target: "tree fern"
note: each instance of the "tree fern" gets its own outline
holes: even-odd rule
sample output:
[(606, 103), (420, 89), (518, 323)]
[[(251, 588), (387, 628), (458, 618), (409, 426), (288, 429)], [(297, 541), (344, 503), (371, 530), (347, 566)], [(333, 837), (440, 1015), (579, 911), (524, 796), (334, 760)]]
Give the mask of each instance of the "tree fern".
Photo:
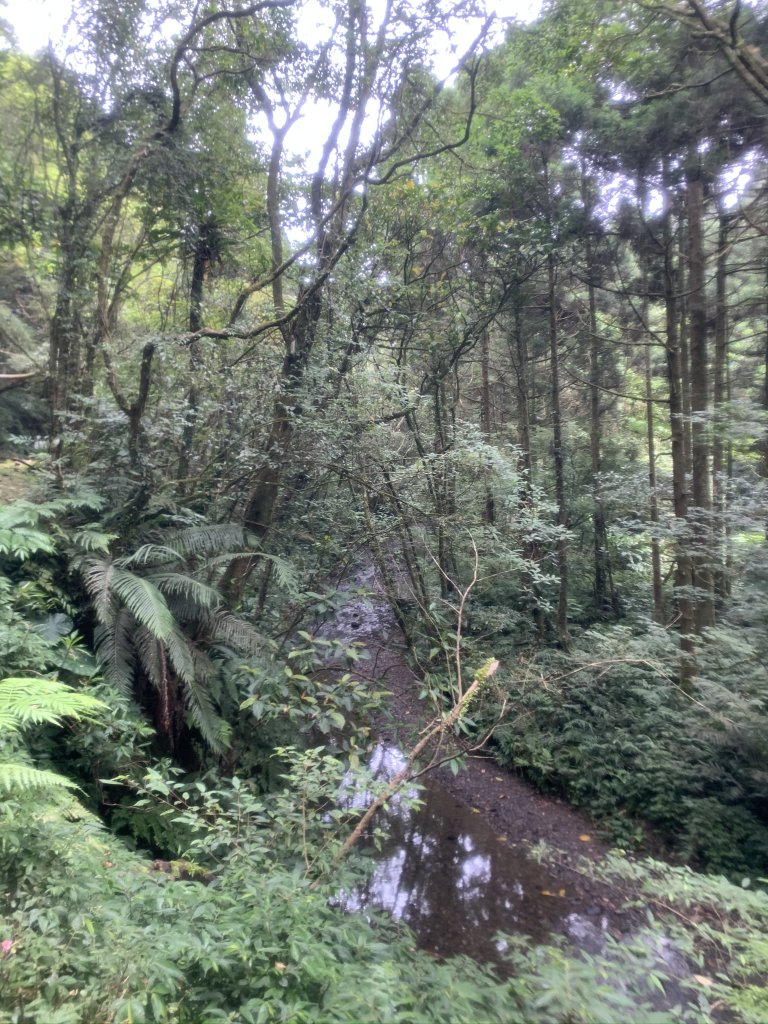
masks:
[[(91, 597), (99, 624), (95, 634), (97, 659), (107, 679), (124, 693), (129, 693), (141, 675), (157, 691), (154, 719), (173, 744), (182, 723), (177, 710), (183, 707), (207, 743), (216, 751), (223, 750), (229, 729), (217, 713), (211, 687), (218, 670), (205, 653), (205, 647), (222, 643), (242, 653), (254, 654), (263, 647), (263, 639), (248, 623), (223, 609), (222, 595), (210, 581), (213, 569), (248, 551), (250, 537), (241, 526), (197, 524), (160, 532), (130, 555), (111, 559), (89, 559), (81, 564), (85, 585)], [(277, 575), (284, 583), (290, 579), (290, 566), (280, 560)]]
[(206, 524), (175, 531), (164, 538), (166, 544), (173, 548), (179, 555), (187, 557), (221, 553), (254, 547), (258, 541), (245, 528), (236, 524)]
[(218, 642), (230, 645), (245, 654), (257, 654), (264, 650), (264, 638), (250, 623), (234, 614), (223, 610), (218, 610), (211, 615), (209, 631)]
[(187, 704), (192, 720), (211, 749), (220, 754), (226, 748), (231, 730), (227, 723), (217, 714), (211, 697), (209, 685), (209, 674), (202, 668), (202, 658), (186, 687), (185, 692)]
[(174, 629), (174, 620), (163, 595), (149, 580), (121, 568), (109, 561), (92, 561), (84, 575), (85, 584), (94, 601), (95, 610), (101, 622), (106, 625), (114, 617), (115, 597), (130, 611), (134, 618), (159, 638), (166, 638)]
[(83, 573), (83, 579), (87, 590), (91, 597), (98, 621), (105, 626), (111, 624), (116, 608), (114, 597), (111, 586), (111, 578), (115, 570), (114, 562), (109, 561), (88, 562), (87, 567)]
[(135, 619), (125, 608), (117, 608), (111, 621), (107, 623), (101, 623), (97, 626), (94, 637), (96, 658), (107, 679), (122, 693), (127, 696), (131, 694), (133, 684), (136, 659), (135, 635), (137, 627)]
[(149, 579), (166, 597), (181, 595), (196, 610), (214, 608), (222, 603), (221, 593), (213, 587), (185, 574), (177, 572), (152, 573)]
[(149, 543), (142, 545), (131, 555), (120, 560), (120, 564), (128, 568), (146, 566), (150, 565), (155, 566), (179, 562), (179, 553), (174, 548), (167, 545), (153, 544)]

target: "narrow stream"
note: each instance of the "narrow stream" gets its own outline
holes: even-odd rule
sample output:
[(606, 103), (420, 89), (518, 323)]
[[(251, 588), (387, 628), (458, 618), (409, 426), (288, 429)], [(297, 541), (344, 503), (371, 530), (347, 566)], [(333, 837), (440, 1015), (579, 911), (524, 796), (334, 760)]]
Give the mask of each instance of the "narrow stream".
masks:
[[(692, 973), (689, 964), (669, 940), (642, 930), (623, 931), (598, 902), (593, 906), (583, 892), (572, 891), (574, 874), (567, 885), (549, 869), (526, 855), (525, 836), (499, 834), (488, 825), (484, 815), (453, 795), (428, 775), (420, 783), (392, 798), (375, 823), (384, 835), (377, 849), (369, 848), (375, 864), (367, 881), (355, 890), (341, 894), (341, 903), (352, 912), (376, 906), (409, 925), (420, 947), (442, 958), (464, 953), (481, 962), (493, 963), (505, 974), (510, 968), (504, 957), (505, 943), (498, 933), (525, 936), (537, 943), (548, 943), (560, 935), (585, 955), (604, 952), (608, 936), (644, 948), (646, 964), (666, 976), (664, 990), (646, 993), (658, 1010), (691, 1000), (680, 981)], [(316, 630), (319, 636), (366, 643), (375, 655), (365, 673), (386, 689), (413, 688), (417, 683), (402, 654), (402, 639), (374, 568), (367, 564), (339, 589), (348, 591), (350, 599)], [(377, 780), (391, 779), (405, 764), (404, 756), (397, 744), (400, 734), (386, 727), (369, 761), (369, 769)], [(370, 794), (349, 791), (341, 794), (342, 803), (362, 808), (368, 805)]]
[[(350, 911), (374, 905), (409, 925), (421, 947), (441, 957), (463, 954), (504, 968), (504, 943), (496, 938), (498, 932), (524, 935), (542, 943), (554, 933), (569, 936), (583, 951), (599, 952), (609, 920), (597, 907), (591, 916), (578, 911), (566, 888), (545, 868), (526, 856), (521, 847), (493, 832), (482, 817), (429, 778), (418, 793), (415, 788), (392, 800), (378, 823), (386, 837), (373, 855), (375, 866), (365, 885), (344, 896), (343, 903)], [(381, 744), (373, 752), (369, 768), (381, 779), (391, 778), (405, 763), (399, 749)], [(350, 802), (365, 804), (358, 794)]]

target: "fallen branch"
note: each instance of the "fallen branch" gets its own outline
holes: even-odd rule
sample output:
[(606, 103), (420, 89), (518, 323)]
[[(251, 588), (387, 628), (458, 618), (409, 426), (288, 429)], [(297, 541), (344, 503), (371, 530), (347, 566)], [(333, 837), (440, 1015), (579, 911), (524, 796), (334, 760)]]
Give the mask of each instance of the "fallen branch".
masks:
[(471, 685), (449, 713), (428, 730), (407, 755), (405, 765), (389, 782), (382, 793), (373, 800), (354, 829), (334, 856), (336, 861), (343, 859), (361, 837), (378, 810), (405, 784), (413, 779), (417, 774), (413, 770), (415, 761), (428, 745), (437, 737), (443, 735), (456, 724), (479, 689), (499, 669), (499, 662), (491, 657), (477, 673)]

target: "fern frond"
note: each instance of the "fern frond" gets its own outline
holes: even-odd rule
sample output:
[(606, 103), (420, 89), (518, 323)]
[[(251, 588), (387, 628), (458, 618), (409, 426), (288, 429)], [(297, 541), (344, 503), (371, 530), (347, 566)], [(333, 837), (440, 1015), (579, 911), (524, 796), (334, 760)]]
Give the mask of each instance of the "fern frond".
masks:
[(119, 560), (119, 565), (123, 567), (170, 564), (179, 561), (179, 553), (170, 546), (147, 543), (143, 545), (132, 554)]
[(91, 597), (97, 618), (102, 625), (107, 626), (113, 621), (116, 608), (111, 585), (115, 567), (113, 562), (109, 560), (90, 560), (86, 563), (87, 567), (83, 573), (83, 579), (86, 589)]
[(121, 607), (116, 613), (113, 621), (109, 626), (99, 625), (95, 632), (95, 646), (97, 661), (107, 680), (124, 695), (130, 695), (133, 682), (136, 654), (133, 639), (133, 635), (138, 627), (135, 619), (127, 609)]
[(165, 647), (171, 666), (178, 677), (187, 685), (194, 683), (196, 672), (190, 640), (176, 627), (165, 641)]
[(235, 524), (210, 524), (191, 527), (174, 532), (167, 537), (167, 543), (181, 556), (196, 556), (230, 551), (234, 549), (251, 548), (258, 543), (257, 539), (242, 526)]
[(231, 730), (228, 724), (217, 714), (207, 685), (202, 680), (195, 678), (194, 673), (192, 680), (188, 681), (184, 691), (188, 710), (194, 724), (212, 751), (219, 754), (223, 752), (228, 745)]
[(8, 678), (0, 681), (0, 729), (16, 731), (25, 725), (44, 723), (59, 724), (63, 717), (91, 718), (106, 707), (101, 701), (75, 690), (61, 682), (36, 678)]
[(160, 688), (165, 684), (167, 667), (164, 655), (164, 645), (150, 631), (143, 627), (137, 627), (133, 637), (133, 641), (138, 659), (147, 677), (156, 688)]
[(175, 622), (163, 595), (151, 582), (124, 569), (114, 567), (110, 579), (110, 587), (115, 596), (119, 599), (135, 618), (159, 639), (166, 639), (174, 630)]
[(275, 568), (276, 580), (280, 588), (292, 595), (297, 593), (299, 588), (298, 579), (294, 568), (288, 561), (281, 557), (263, 552), (251, 550), (236, 550), (206, 560), (206, 568), (212, 568), (220, 566), (227, 567), (235, 560), (247, 558), (266, 559), (272, 562)]
[(28, 526), (17, 526), (5, 527), (0, 524), (0, 553), (24, 560), (37, 553), (43, 553), (52, 554), (55, 550), (55, 544), (51, 537), (40, 531)]
[(100, 552), (104, 554), (108, 554), (111, 543), (116, 539), (118, 535), (101, 531), (94, 527), (83, 527), (73, 533), (72, 538), (75, 544), (84, 551), (89, 552)]
[(149, 577), (152, 583), (160, 592), (169, 597), (179, 595), (189, 602), (191, 606), (201, 609), (212, 609), (218, 607), (222, 602), (222, 597), (218, 590), (191, 577), (182, 573), (154, 573)]
[(266, 646), (264, 638), (250, 623), (234, 614), (222, 610), (218, 610), (210, 616), (205, 624), (208, 633), (214, 642), (225, 643), (244, 653), (257, 654), (264, 650)]
[(259, 553), (258, 557), (269, 560), (273, 566), (277, 583), (280, 588), (290, 594), (295, 594), (298, 589), (298, 579), (294, 567), (286, 560), (278, 556), (265, 553)]
[(0, 762), (0, 789), (9, 792), (26, 792), (35, 790), (56, 788), (75, 789), (79, 788), (73, 781), (57, 773), (45, 770), (37, 769), (19, 762)]
[(11, 529), (22, 526), (36, 527), (42, 516), (41, 506), (26, 500), (20, 499), (8, 505), (0, 505), (0, 529)]

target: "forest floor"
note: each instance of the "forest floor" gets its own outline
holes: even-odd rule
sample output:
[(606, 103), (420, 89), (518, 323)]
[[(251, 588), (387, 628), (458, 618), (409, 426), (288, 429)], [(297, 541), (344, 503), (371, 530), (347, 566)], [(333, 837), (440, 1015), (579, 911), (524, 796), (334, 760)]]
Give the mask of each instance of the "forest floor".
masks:
[(11, 458), (3, 458), (0, 454), (0, 504), (9, 504), (19, 499), (26, 497), (33, 486), (33, 482), (30, 477), (29, 467), (23, 460)]

